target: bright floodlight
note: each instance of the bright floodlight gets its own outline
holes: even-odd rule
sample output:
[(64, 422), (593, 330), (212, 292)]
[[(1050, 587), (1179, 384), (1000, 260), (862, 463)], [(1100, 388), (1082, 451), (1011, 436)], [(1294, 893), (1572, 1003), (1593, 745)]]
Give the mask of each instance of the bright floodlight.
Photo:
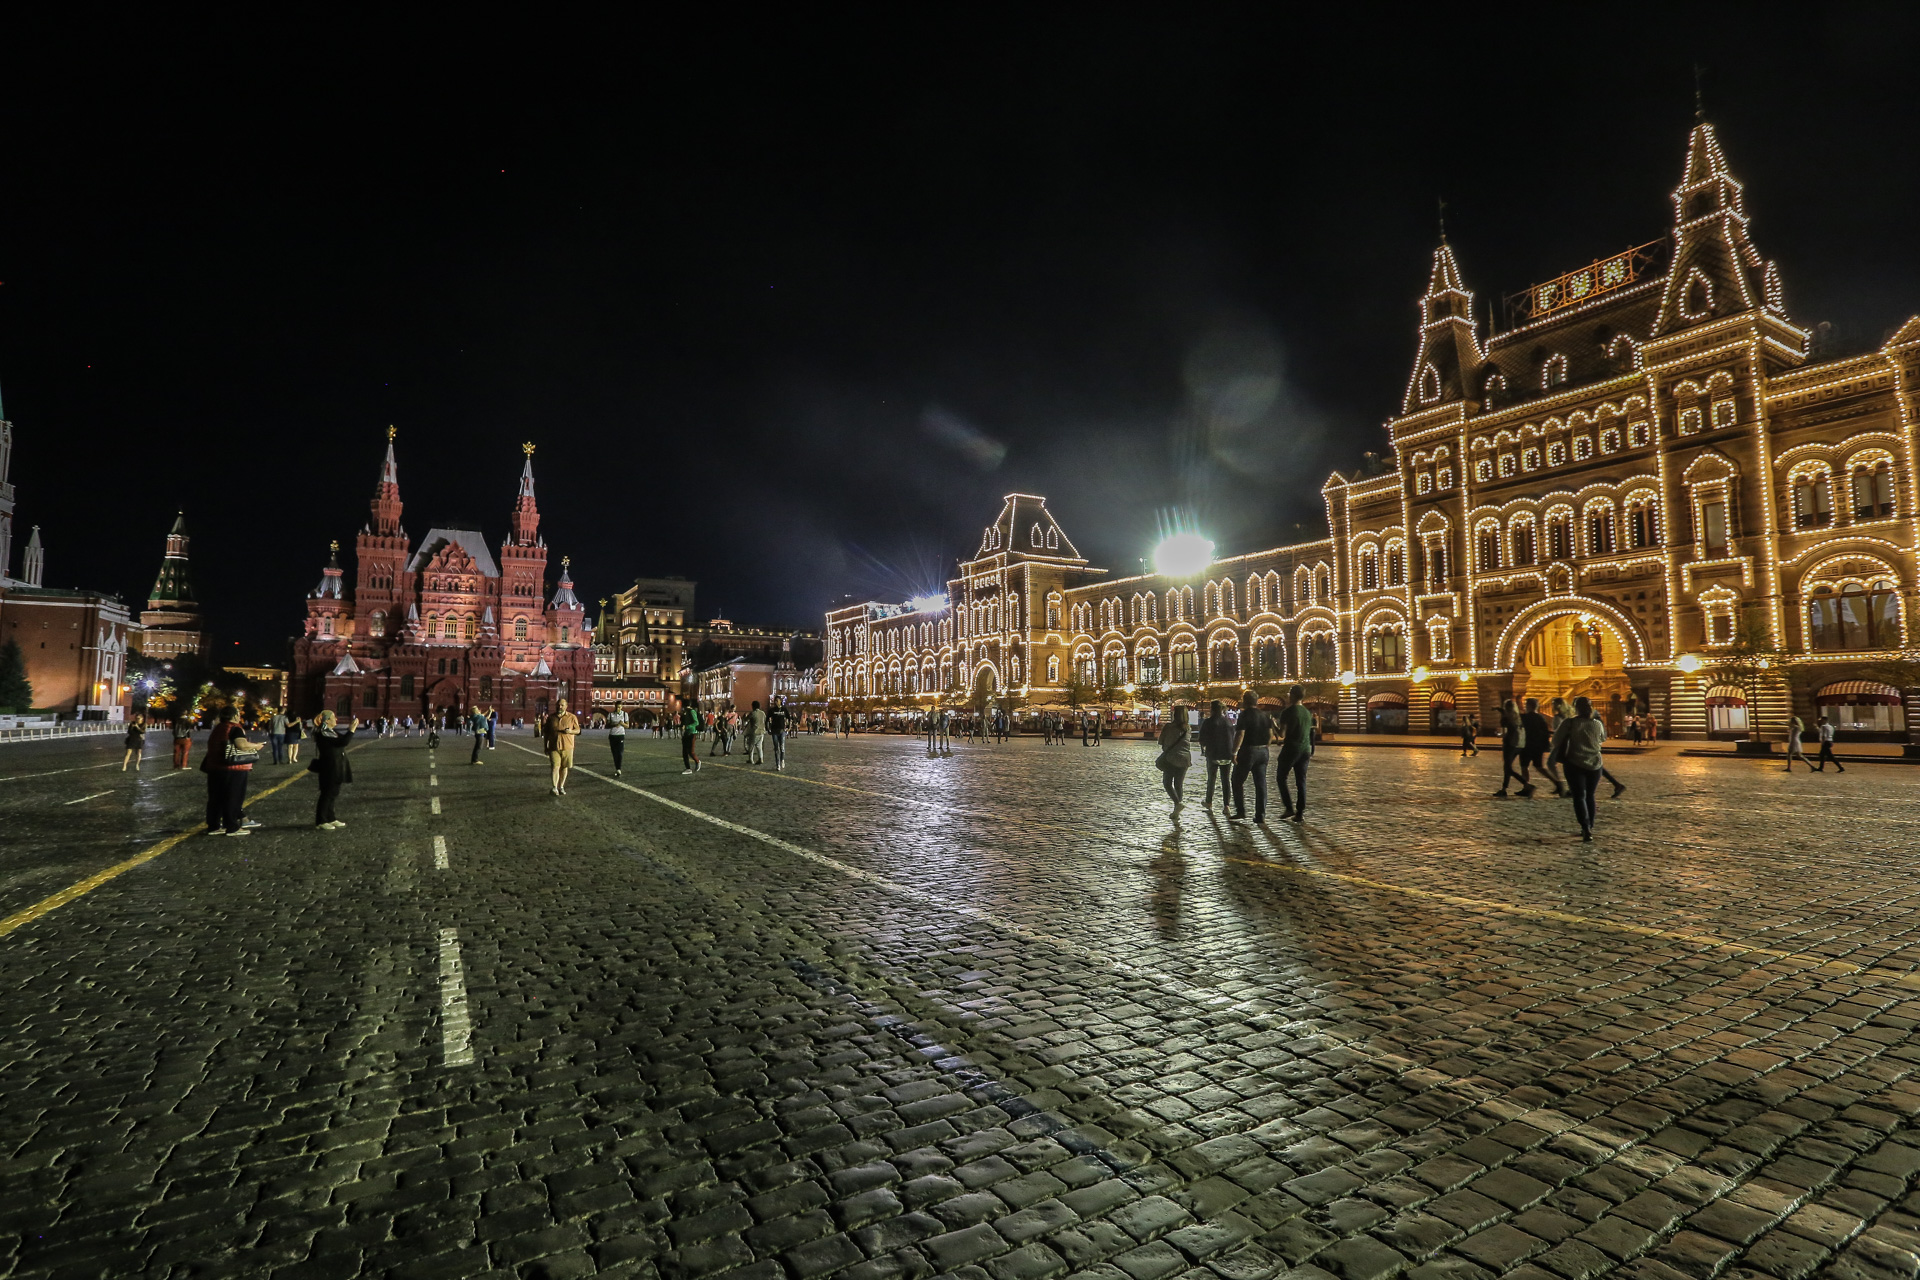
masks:
[(1156, 571), (1164, 576), (1182, 578), (1198, 574), (1206, 569), (1212, 560), (1215, 544), (1196, 533), (1183, 532), (1173, 534), (1162, 540), (1153, 552), (1153, 560)]
[(912, 597), (909, 601), (910, 608), (916, 612), (932, 613), (941, 611), (947, 608), (949, 602), (946, 594), (931, 594)]

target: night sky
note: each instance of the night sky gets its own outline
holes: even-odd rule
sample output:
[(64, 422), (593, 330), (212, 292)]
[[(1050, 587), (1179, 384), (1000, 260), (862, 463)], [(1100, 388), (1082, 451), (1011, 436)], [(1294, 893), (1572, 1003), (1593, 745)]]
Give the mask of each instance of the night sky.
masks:
[(538, 10), (488, 28), (178, 26), (9, 29), (0, 95), (0, 392), (15, 427), (18, 541), (42, 524), (50, 583), (146, 595), (174, 509), (188, 512), (197, 589), (224, 657), (279, 663), (333, 538), (348, 544), (366, 516), (388, 423), (396, 424), (407, 529), (475, 522), (496, 545), (505, 532), (524, 440), (534, 440), (545, 539), (591, 601), (641, 574), (697, 577), (701, 614), (807, 629), (844, 592), (895, 600), (942, 582), (1011, 489), (1039, 492), (1095, 564), (1134, 569), (1168, 510), (1186, 510), (1229, 554), (1319, 531), (1324, 474), (1381, 447), (1413, 354), (1415, 310), (1436, 235), (1436, 198), (1480, 309), (1504, 294), (1666, 232), (1701, 63), (1706, 109), (1747, 192), (1758, 248), (1781, 263), (1790, 312), (1841, 352), (1871, 347), (1920, 306), (1915, 22), (1907, 5), (1577, 9), (1586, 22), (1556, 28), (1544, 8), (1445, 7), (1420, 27), (1397, 5), (1345, 26), (1276, 6), (1137, 21), (1090, 7), (1057, 19), (948, 9), (952, 26), (877, 10), (770, 25), (769, 10), (733, 9), (725, 25), (538, 26)]

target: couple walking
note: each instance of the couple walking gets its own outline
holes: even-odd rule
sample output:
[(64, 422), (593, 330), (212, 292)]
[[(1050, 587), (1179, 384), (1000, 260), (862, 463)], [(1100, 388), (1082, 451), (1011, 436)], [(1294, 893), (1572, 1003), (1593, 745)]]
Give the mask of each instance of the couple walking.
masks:
[[(1222, 702), (1214, 699), (1199, 728), (1200, 745), (1207, 769), (1207, 789), (1204, 803), (1210, 810), (1216, 775), (1221, 783), (1223, 811), (1230, 819), (1246, 820), (1244, 784), (1251, 775), (1255, 783), (1255, 823), (1264, 825), (1267, 796), (1266, 770), (1276, 731), (1276, 717), (1259, 707), (1252, 691), (1245, 693), (1237, 720), (1228, 721)], [(1283, 818), (1304, 822), (1307, 767), (1314, 750), (1312, 713), (1304, 704), (1305, 689), (1297, 684), (1289, 690), (1288, 704), (1278, 715), (1279, 755), (1277, 775)], [(1160, 736), (1163, 786), (1174, 805), (1176, 816), (1183, 805), (1184, 776), (1192, 761), (1189, 714), (1184, 706), (1177, 706)]]

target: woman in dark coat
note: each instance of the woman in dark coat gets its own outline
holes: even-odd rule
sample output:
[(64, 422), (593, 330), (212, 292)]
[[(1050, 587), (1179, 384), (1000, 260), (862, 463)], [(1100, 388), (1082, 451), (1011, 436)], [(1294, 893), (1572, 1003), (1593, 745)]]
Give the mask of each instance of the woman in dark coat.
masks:
[(334, 816), (334, 806), (342, 786), (352, 781), (351, 765), (346, 756), (347, 748), (359, 726), (357, 716), (346, 729), (339, 728), (334, 711), (323, 711), (314, 727), (313, 739), (316, 756), (308, 768), (316, 774), (319, 782), (319, 796), (316, 814), (316, 828), (329, 830), (343, 828), (346, 824)]

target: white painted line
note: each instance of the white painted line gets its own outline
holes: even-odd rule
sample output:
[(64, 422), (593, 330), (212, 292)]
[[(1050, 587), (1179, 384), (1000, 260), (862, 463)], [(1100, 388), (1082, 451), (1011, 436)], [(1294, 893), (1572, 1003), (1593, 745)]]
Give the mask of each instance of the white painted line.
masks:
[(108, 762), (91, 766), (79, 766), (48, 771), (44, 772), (0, 777), (0, 782), (7, 782), (37, 778), (78, 771), (84, 771), (114, 767), (119, 762), (109, 761)]
[(429, 783), (430, 787), (437, 787), (438, 783), (437, 774), (430, 773)]
[(471, 1028), (458, 933), (453, 928), (441, 928), (439, 932), (439, 955), (443, 1065), (448, 1067), (472, 1065)]
[(111, 791), (104, 791), (62, 803), (65, 805), (72, 805), (82, 803), (92, 799), (111, 794)]
[(441, 814), (441, 803), (439, 797), (435, 796), (430, 798), (430, 804), (431, 812), (436, 815)]
[(434, 840), (434, 865), (437, 870), (444, 870), (449, 869), (449, 862), (446, 841), (444, 836), (435, 835)]

